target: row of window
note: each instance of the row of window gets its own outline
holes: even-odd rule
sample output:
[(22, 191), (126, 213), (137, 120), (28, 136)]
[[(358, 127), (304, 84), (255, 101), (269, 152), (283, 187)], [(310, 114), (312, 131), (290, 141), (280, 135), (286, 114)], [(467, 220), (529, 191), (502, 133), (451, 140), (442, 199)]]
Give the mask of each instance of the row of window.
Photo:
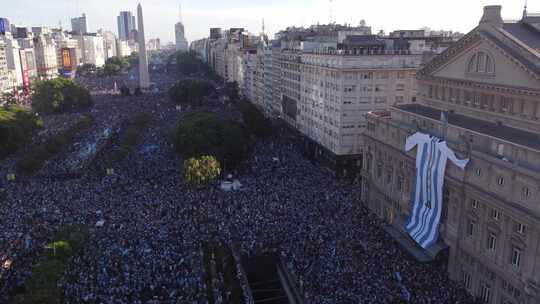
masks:
[[(521, 193), (522, 199), (527, 200), (531, 198), (532, 194), (532, 193), (531, 189), (527, 186), (523, 186), (521, 189)], [(505, 177), (501, 176), (497, 176), (496, 178), (496, 182), (498, 186), (504, 187), (506, 185), (506, 181)], [(480, 168), (476, 168), (475, 171), (475, 175), (478, 177), (482, 177), (482, 169)]]
[(532, 113), (534, 117), (537, 117), (537, 108), (534, 103), (529, 102), (524, 99), (516, 99), (510, 96), (492, 94), (479, 91), (469, 90), (458, 88), (448, 87), (436, 85), (429, 85), (427, 95), (428, 97), (443, 101), (447, 101), (455, 104), (469, 106), (494, 112), (504, 113), (508, 113), (512, 115), (518, 114), (526, 116), (527, 114)]

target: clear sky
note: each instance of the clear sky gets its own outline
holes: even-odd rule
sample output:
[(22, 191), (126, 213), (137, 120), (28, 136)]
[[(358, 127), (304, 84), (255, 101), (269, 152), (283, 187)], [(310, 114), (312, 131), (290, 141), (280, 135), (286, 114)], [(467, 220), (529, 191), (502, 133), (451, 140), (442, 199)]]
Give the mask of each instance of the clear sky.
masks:
[[(182, 15), (188, 41), (209, 36), (209, 27), (243, 27), (255, 33), (261, 32), (263, 18), (265, 19), (266, 31), (271, 34), (290, 25), (301, 26), (319, 23), (328, 23), (331, 13), (335, 22), (357, 24), (363, 19), (376, 31), (383, 29), (388, 32), (397, 29), (416, 29), (426, 26), (430, 28), (467, 32), (477, 25), (482, 13), (483, 6), (495, 4), (503, 5), (503, 19), (517, 19), (521, 17), (525, 0), (454, 0), (450, 1), (434, 0), (332, 0), (332, 7), (329, 0), (185, 0), (181, 1), (171, 0), (18, 0), (14, 1), (3, 1), (0, 12), (1, 17), (7, 17), (13, 23), (29, 26), (49, 25), (56, 26), (61, 22), (64, 28), (71, 28), (69, 17), (87, 13), (90, 30), (95, 31), (100, 28), (117, 33), (116, 17), (121, 10), (129, 10), (136, 14), (136, 4), (141, 1), (144, 11), (146, 39), (158, 37), (165, 43), (174, 39), (174, 25), (178, 20), (178, 4), (182, 3)], [(529, 4), (529, 11), (540, 11), (540, 1), (532, 0)]]

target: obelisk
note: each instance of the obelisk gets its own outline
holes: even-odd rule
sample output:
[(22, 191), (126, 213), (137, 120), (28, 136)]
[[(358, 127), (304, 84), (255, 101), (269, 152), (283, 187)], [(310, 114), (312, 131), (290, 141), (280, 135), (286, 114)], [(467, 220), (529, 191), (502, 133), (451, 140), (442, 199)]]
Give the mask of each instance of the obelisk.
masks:
[(142, 8), (140, 2), (137, 7), (138, 23), (138, 31), (139, 53), (139, 85), (141, 89), (145, 89), (149, 88), (150, 84), (149, 74), (148, 69), (148, 63), (145, 43), (144, 26)]

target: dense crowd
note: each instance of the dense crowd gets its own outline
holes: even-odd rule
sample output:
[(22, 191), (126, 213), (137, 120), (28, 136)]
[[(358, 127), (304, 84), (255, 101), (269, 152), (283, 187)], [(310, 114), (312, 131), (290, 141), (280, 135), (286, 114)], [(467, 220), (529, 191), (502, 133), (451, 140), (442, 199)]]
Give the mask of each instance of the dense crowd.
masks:
[[(296, 139), (278, 127), (273, 137), (254, 143), (251, 155), (241, 172), (233, 172), (244, 186), (239, 192), (223, 192), (216, 186), (200, 189), (189, 188), (182, 184), (181, 169), (182, 160), (167, 139), (182, 114), (162, 94), (123, 98), (105, 93), (113, 88), (111, 82), (93, 79), (84, 83), (99, 95), (94, 96), (96, 103), (91, 111), (96, 120), (95, 132), (112, 123), (120, 124), (126, 119), (139, 112), (151, 114), (153, 121), (126, 159), (113, 165), (114, 174), (105, 177), (102, 173), (110, 164), (109, 153), (118, 148), (114, 143), (99, 154), (78, 179), (52, 177), (45, 172), (11, 183), (3, 183), (2, 207), (0, 211), (0, 266), (10, 264), (1, 270), (0, 289), (0, 303), (7, 303), (13, 293), (24, 288), (24, 282), (31, 274), (31, 268), (54, 232), (67, 224), (82, 223), (90, 227), (90, 237), (83, 250), (72, 259), (60, 283), (65, 303), (207, 303), (205, 288), (202, 278), (203, 267), (202, 248), (204, 242), (217, 241), (237, 247), (242, 254), (250, 256), (271, 252), (280, 254), (296, 278), (307, 303), (401, 303), (402, 292), (395, 278), (395, 271), (400, 273), (414, 303), (473, 303), (472, 299), (455, 283), (451, 282), (443, 268), (432, 264), (420, 264), (407, 255), (381, 228), (382, 223), (365, 209), (357, 199), (358, 185), (337, 181), (329, 171), (303, 158), (299, 152)], [(2, 162), (1, 174), (9, 172), (15, 159), (21, 156), (15, 156)], [(64, 122), (45, 117), (46, 126), (53, 129), (65, 126)], [(58, 155), (42, 171), (52, 170), (66, 155)], [(102, 226), (96, 227), (97, 221), (104, 221)], [(94, 130), (81, 134), (84, 138)]]

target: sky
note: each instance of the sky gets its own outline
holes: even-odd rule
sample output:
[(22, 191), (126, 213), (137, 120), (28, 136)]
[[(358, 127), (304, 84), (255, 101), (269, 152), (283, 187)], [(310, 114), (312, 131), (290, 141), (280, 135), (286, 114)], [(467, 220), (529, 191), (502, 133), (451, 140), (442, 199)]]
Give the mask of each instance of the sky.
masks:
[[(299, 0), (171, 0), (19, 0), (3, 3), (0, 12), (0, 17), (7, 17), (12, 23), (29, 26), (57, 26), (61, 23), (64, 28), (71, 29), (70, 18), (86, 12), (90, 32), (101, 28), (117, 33), (116, 17), (120, 11), (129, 10), (136, 14), (136, 6), (140, 2), (143, 7), (146, 40), (159, 37), (163, 43), (174, 41), (174, 25), (179, 19), (179, 3), (182, 7), (182, 20), (185, 27), (187, 40), (191, 41), (209, 36), (209, 27), (220, 27), (224, 29), (234, 27), (242, 27), (256, 34), (262, 32), (262, 20), (264, 19), (266, 31), (272, 38), (274, 33), (289, 26), (308, 26), (312, 24), (333, 22), (357, 25), (363, 18), (375, 33), (382, 29), (388, 32), (399, 29), (416, 29), (427, 27), (436, 30), (444, 29), (466, 33), (475, 27), (480, 19), (485, 5), (503, 5), (503, 19), (515, 20), (521, 17), (525, 0), (454, 0), (450, 1), (434, 0)], [(540, 1), (529, 1), (529, 12), (540, 12)]]

